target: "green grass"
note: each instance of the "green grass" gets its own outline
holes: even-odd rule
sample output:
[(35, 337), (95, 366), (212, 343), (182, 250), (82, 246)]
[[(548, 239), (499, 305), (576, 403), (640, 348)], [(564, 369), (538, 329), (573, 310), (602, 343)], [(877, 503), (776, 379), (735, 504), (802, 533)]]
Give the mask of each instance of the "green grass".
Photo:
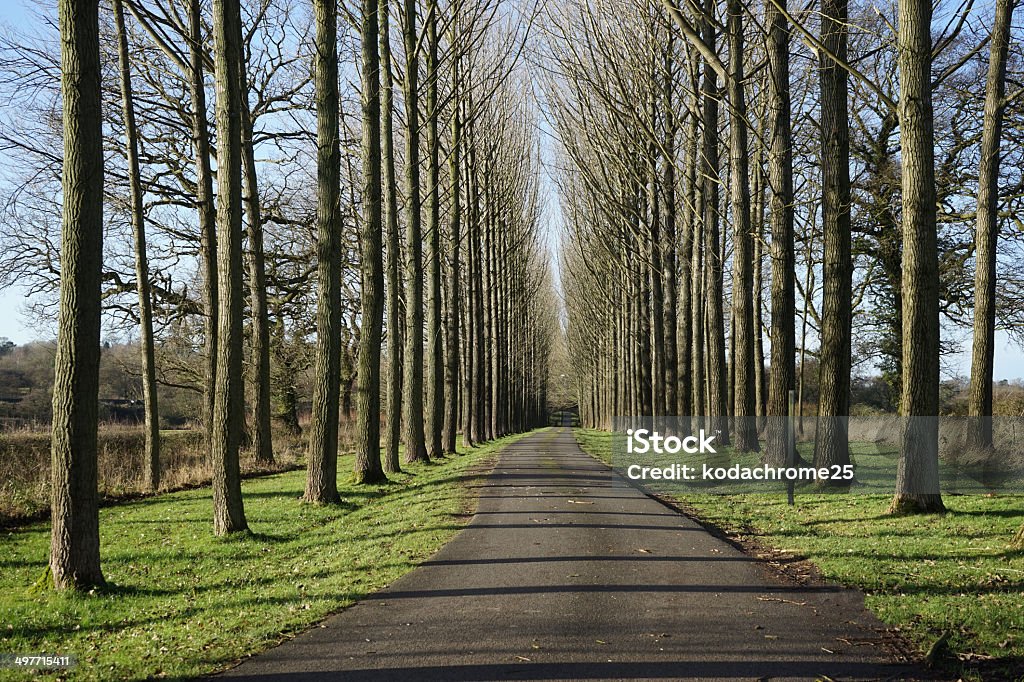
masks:
[[(342, 505), (317, 506), (300, 503), (306, 472), (296, 471), (242, 482), (250, 533), (223, 539), (213, 537), (209, 489), (198, 489), (159, 496), (101, 509), (102, 562), (110, 588), (93, 594), (31, 594), (29, 588), (43, 574), (48, 558), (49, 526), (39, 523), (0, 535), (0, 653), (77, 655), (79, 665), (67, 677), (78, 679), (136, 679), (151, 676), (183, 677), (212, 672), (247, 654), (262, 650), (390, 583), (436, 551), (462, 527), (470, 496), (463, 484), (473, 476), (471, 469), (520, 436), (512, 436), (433, 464), (414, 466), (383, 486), (359, 486), (346, 482), (353, 458), (340, 458)], [(0, 680), (25, 678), (25, 674), (0, 669)]]
[[(891, 516), (886, 513), (892, 494), (797, 494), (795, 507), (788, 507), (781, 486), (777, 494), (726, 495), (676, 491), (669, 494), (703, 520), (733, 535), (746, 536), (767, 546), (811, 560), (825, 579), (865, 591), (866, 605), (886, 623), (899, 627), (923, 650), (944, 632), (948, 632), (950, 649), (963, 660), (990, 656), (1019, 664), (1024, 654), (1024, 552), (1010, 548), (1013, 536), (1024, 521), (1024, 495), (947, 495), (944, 500), (950, 512), (941, 516)], [(612, 435), (606, 432), (576, 430), (580, 447), (608, 463), (612, 457)]]

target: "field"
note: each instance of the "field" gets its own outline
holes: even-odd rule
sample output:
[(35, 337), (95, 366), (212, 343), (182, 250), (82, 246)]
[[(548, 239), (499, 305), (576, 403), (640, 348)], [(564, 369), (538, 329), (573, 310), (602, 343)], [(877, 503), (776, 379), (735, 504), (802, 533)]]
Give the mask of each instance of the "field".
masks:
[[(49, 510), (50, 435), (48, 431), (29, 429), (0, 432), (0, 527), (12, 526), (45, 517)], [(105, 501), (112, 502), (148, 493), (142, 488), (143, 470), (144, 435), (141, 428), (116, 425), (102, 425), (99, 430), (98, 451), (99, 490)], [(161, 493), (209, 484), (210, 476), (201, 430), (161, 430)], [(275, 431), (275, 463), (261, 464), (244, 455), (241, 460), (243, 475), (256, 475), (291, 470), (303, 462), (305, 443), (297, 437)]]
[[(949, 512), (941, 516), (888, 516), (889, 494), (812, 494), (798, 489), (793, 508), (787, 505), (783, 487), (774, 494), (725, 495), (696, 492), (659, 491), (704, 523), (715, 527), (747, 547), (764, 547), (781, 564), (809, 559), (823, 579), (859, 589), (866, 593), (866, 605), (886, 623), (898, 627), (923, 653), (945, 636), (945, 661), (968, 679), (979, 679), (972, 669), (981, 668), (985, 679), (1014, 679), (1023, 673), (1024, 646), (1024, 552), (1011, 548), (1013, 536), (1024, 521), (1024, 495), (946, 495), (945, 502)], [(611, 460), (611, 433), (578, 429), (577, 438), (583, 449), (607, 462)]]

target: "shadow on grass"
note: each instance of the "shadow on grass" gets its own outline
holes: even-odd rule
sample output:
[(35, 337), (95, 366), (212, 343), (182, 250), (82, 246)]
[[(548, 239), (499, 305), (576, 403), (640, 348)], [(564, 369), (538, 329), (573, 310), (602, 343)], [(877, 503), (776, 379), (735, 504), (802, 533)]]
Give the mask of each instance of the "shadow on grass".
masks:
[(1024, 519), (1024, 509), (977, 510), (954, 510), (948, 510), (949, 516), (969, 516), (998, 518), (1015, 519)]

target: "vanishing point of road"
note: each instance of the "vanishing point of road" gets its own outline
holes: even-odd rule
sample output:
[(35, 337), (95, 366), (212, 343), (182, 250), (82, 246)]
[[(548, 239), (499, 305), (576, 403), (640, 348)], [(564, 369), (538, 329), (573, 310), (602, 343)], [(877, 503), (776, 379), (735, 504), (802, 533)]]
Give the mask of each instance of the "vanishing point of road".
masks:
[(829, 586), (802, 586), (778, 580), (763, 563), (708, 533), (700, 525), (628, 485), (603, 464), (580, 451), (569, 428), (535, 433), (505, 448), (491, 474), (480, 480), (478, 509), (470, 524), (438, 553), (398, 581), (290, 641), (251, 658), (221, 676), (265, 681), (346, 680), (617, 680), (629, 679), (786, 680), (875, 680), (899, 678), (908, 669), (889, 664), (879, 635), (882, 625), (864, 609), (860, 593)]

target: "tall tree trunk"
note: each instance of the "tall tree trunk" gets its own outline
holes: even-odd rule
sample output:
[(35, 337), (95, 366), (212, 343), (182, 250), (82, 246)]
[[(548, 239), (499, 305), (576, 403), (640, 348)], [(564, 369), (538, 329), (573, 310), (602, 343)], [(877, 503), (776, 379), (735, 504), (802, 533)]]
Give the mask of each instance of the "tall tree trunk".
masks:
[[(707, 338), (707, 413), (711, 419), (709, 426), (711, 431), (720, 431), (717, 442), (724, 445), (729, 442), (723, 296), (723, 265), (721, 254), (719, 212), (719, 194), (720, 180), (718, 127), (719, 123), (719, 95), (715, 70), (705, 62), (703, 91), (704, 99), (703, 172), (703, 214), (705, 246), (705, 282), (706, 300), (704, 332)], [(714, 49), (716, 30), (710, 19), (704, 21), (704, 41)], [(714, 17), (715, 0), (705, 0), (705, 11), (708, 17)]]
[(692, 272), (695, 265), (697, 222), (695, 209), (697, 177), (698, 119), (695, 102), (691, 108), (686, 134), (684, 140), (687, 145), (683, 199), (682, 235), (680, 257), (679, 300), (678, 314), (679, 326), (678, 340), (680, 360), (677, 400), (678, 408), (677, 413), (684, 418), (684, 425), (690, 422), (689, 418), (698, 414), (693, 400), (694, 364), (696, 360), (694, 332), (694, 281)]
[(203, 399), (203, 420), (207, 453), (212, 452), (214, 389), (217, 365), (218, 301), (216, 214), (213, 189), (213, 176), (211, 168), (211, 150), (207, 111), (204, 69), (205, 50), (203, 41), (200, 0), (189, 0), (188, 10), (189, 20), (190, 95), (193, 109), (192, 125), (193, 145), (196, 157), (196, 199), (199, 221), (202, 263), (204, 276), (203, 286), (205, 321), (204, 331), (206, 354)]
[(306, 485), (304, 500), (315, 503), (334, 503), (338, 501), (337, 472), (340, 389), (342, 314), (340, 288), (341, 284), (342, 218), (340, 211), (340, 169), (337, 37), (337, 0), (314, 0), (316, 31), (316, 57), (315, 84), (317, 119), (317, 228), (318, 296), (316, 358)]
[(744, 10), (740, 0), (729, 0), (727, 7), (729, 43), (729, 64), (730, 76), (728, 80), (730, 114), (731, 190), (732, 216), (734, 227), (733, 332), (734, 404), (736, 447), (737, 451), (755, 451), (759, 449), (755, 419), (756, 411), (754, 387), (753, 308), (751, 299), (753, 280), (751, 264), (753, 253), (750, 202), (747, 112), (744, 89), (744, 55), (742, 14)]
[[(451, 119), (451, 148), (449, 160), (449, 172), (452, 196), (452, 204), (449, 214), (448, 237), (451, 253), (447, 276), (448, 305), (445, 326), (444, 407), (444, 420), (442, 436), (442, 452), (448, 454), (456, 452), (456, 434), (459, 418), (459, 371), (460, 343), (459, 322), (461, 315), (460, 270), (461, 232), (461, 120), (458, 100), (459, 76), (459, 59), (455, 54), (452, 64), (452, 78), (454, 97)], [(451, 43), (455, 45), (455, 31), (453, 26)]]
[(441, 277), (440, 232), (438, 113), (438, 65), (437, 0), (428, 0), (426, 18), (426, 118), (427, 174), (426, 213), (427, 248), (426, 261), (427, 299), (426, 322), (427, 331), (424, 421), (425, 441), (428, 458), (436, 458), (442, 455), (441, 436), (443, 417), (443, 360), (441, 338), (441, 304), (442, 300)]
[(797, 386), (796, 403), (797, 415), (796, 434), (801, 437), (804, 435), (804, 392), (806, 384), (807, 334), (808, 321), (815, 282), (813, 263), (814, 232), (813, 227), (805, 234), (805, 261), (806, 265), (803, 290), (804, 294), (801, 316), (801, 328), (799, 358), (799, 374), (797, 378)]
[(405, 20), (403, 34), (405, 51), (406, 167), (406, 252), (405, 275), (406, 300), (404, 374), (404, 415), (403, 419), (405, 455), (406, 462), (428, 461), (424, 437), (423, 337), (423, 293), (420, 166), (419, 142), (419, 97), (418, 74), (419, 68), (416, 0), (404, 0)]
[[(818, 418), (815, 439), (814, 467), (828, 467), (849, 465), (848, 424), (850, 399), (852, 313), (852, 291), (850, 155), (848, 111), (848, 74), (844, 67), (824, 54), (820, 56), (822, 149), (823, 290), (819, 374)], [(822, 44), (833, 54), (844, 62), (847, 57), (847, 0), (822, 0)], [(830, 485), (843, 483), (829, 481)]]
[(764, 176), (761, 159), (762, 145), (758, 142), (758, 151), (755, 158), (753, 180), (753, 195), (755, 200), (753, 218), (755, 234), (753, 262), (753, 275), (752, 306), (753, 318), (752, 329), (754, 348), (754, 362), (755, 398), (758, 432), (763, 428), (766, 410), (767, 394), (766, 375), (764, 357), (762, 304), (763, 287), (764, 206)]
[[(674, 113), (669, 113), (670, 119), (666, 136), (666, 157), (663, 169), (662, 183), (664, 190), (665, 221), (664, 230), (665, 239), (663, 269), (665, 354), (665, 397), (666, 415), (674, 416), (681, 414), (678, 410), (679, 396), (678, 388), (679, 378), (678, 312), (677, 274), (678, 262), (676, 194), (675, 149), (677, 130)], [(664, 101), (670, 112), (672, 104), (670, 76), (666, 76), (666, 89)]]
[(102, 99), (97, 0), (60, 0), (58, 7), (61, 42), (61, 85), (64, 135), (63, 198), (60, 295), (57, 346), (54, 375), (51, 459), (51, 525), (50, 569), (56, 589), (85, 589), (105, 582), (100, 568), (97, 453), (98, 387), (99, 379), (104, 170), (101, 103)]
[(904, 0), (899, 3), (897, 44), (900, 85), (899, 114), (902, 178), (903, 249), (902, 282), (904, 334), (902, 344), (903, 369), (901, 411), (905, 421), (895, 494), (891, 507), (894, 513), (935, 512), (944, 510), (939, 488), (938, 459), (939, 359), (939, 286), (934, 159), (934, 133), (931, 82), (932, 43), (931, 32), (932, 0)]
[(663, 416), (667, 413), (665, 386), (665, 330), (663, 281), (664, 277), (664, 250), (658, 192), (658, 180), (656, 147), (652, 145), (648, 152), (649, 158), (647, 184), (647, 211), (649, 218), (650, 252), (649, 284), (650, 296), (649, 308), (651, 325), (650, 333), (652, 380), (651, 384), (652, 400), (652, 415)]
[(241, 148), (242, 106), (241, 101), (242, 35), (239, 5), (228, 0), (213, 0), (217, 127), (218, 193), (217, 224), (219, 293), (217, 354), (213, 430), (212, 470), (215, 534), (222, 535), (247, 529), (240, 484), (239, 451), (245, 425), (242, 369), (243, 317), (242, 236), (242, 152)]
[[(484, 421), (485, 412), (484, 401), (485, 373), (488, 367), (485, 363), (484, 310), (483, 300), (485, 293), (483, 286), (482, 269), (483, 254), (481, 246), (481, 234), (484, 220), (480, 209), (476, 208), (471, 225), (471, 245), (472, 255), (470, 263), (472, 276), (472, 292), (470, 320), (473, 327), (472, 396), (469, 402), (472, 413), (472, 443), (479, 444), (486, 440)], [(481, 206), (481, 175), (476, 162), (478, 157), (471, 152), (469, 160), (469, 167), (474, 174), (473, 185), (473, 196), (470, 202), (471, 206)], [(474, 144), (479, 138), (475, 134), (472, 139)]]
[(1000, 169), (1000, 144), (1003, 124), (1004, 98), (1008, 47), (1012, 16), (1017, 0), (997, 0), (995, 19), (991, 35), (989, 70), (987, 80), (981, 152), (975, 242), (976, 246), (975, 299), (971, 379), (968, 406), (968, 446), (983, 449), (992, 448), (992, 390), (994, 353), (996, 262), (996, 248), (999, 230), (997, 213), (998, 205), (998, 185)]
[[(479, 280), (479, 232), (480, 218), (479, 195), (479, 172), (476, 162), (477, 156), (474, 142), (476, 138), (473, 119), (467, 121), (468, 129), (466, 151), (464, 158), (464, 175), (467, 185), (468, 222), (466, 228), (466, 298), (465, 315), (466, 337), (466, 368), (463, 394), (464, 416), (463, 443), (469, 447), (480, 443), (480, 359), (481, 342), (478, 322)], [(472, 111), (472, 102), (468, 101), (465, 112)], [(471, 92), (467, 92), (467, 99), (471, 98)]]
[(398, 206), (393, 127), (394, 93), (390, 39), (390, 15), (389, 0), (380, 0), (378, 14), (382, 84), (381, 99), (381, 134), (386, 235), (387, 349), (388, 384), (384, 444), (383, 468), (386, 473), (397, 473), (401, 471), (399, 448), (401, 437), (402, 391), (402, 348), (400, 290), (401, 251), (398, 218)]
[(795, 388), (795, 274), (791, 112), (789, 74), (789, 27), (783, 15), (776, 7), (773, 0), (765, 2), (765, 24), (769, 28), (766, 46), (769, 73), (767, 98), (768, 154), (771, 224), (771, 358), (770, 363), (765, 462), (779, 466), (786, 462), (794, 446), (787, 434), (789, 392)]
[(481, 288), (482, 352), (482, 417), (483, 441), (489, 441), (495, 438), (493, 415), (494, 403), (492, 389), (494, 382), (494, 360), (493, 345), (495, 337), (493, 323), (495, 312), (493, 301), (494, 288), (493, 259), (495, 224), (495, 196), (493, 180), (494, 167), (488, 163), (490, 155), (484, 165), (485, 189), (484, 198), (485, 212), (484, 227), (481, 243)]
[(144, 199), (138, 153), (138, 134), (135, 117), (127, 34), (125, 28), (123, 5), (121, 0), (114, 0), (113, 6), (118, 44), (119, 65), (130, 192), (130, 210), (132, 219), (140, 325), (145, 433), (144, 477), (143, 484), (147, 490), (157, 490), (160, 480), (160, 437), (153, 330), (153, 312), (147, 253)]
[[(691, 276), (691, 344), (692, 348), (691, 367), (692, 413), (696, 418), (694, 429), (704, 428), (706, 424), (705, 418), (706, 404), (705, 396), (706, 382), (705, 347), (705, 271), (704, 252), (705, 242), (703, 161), (699, 161), (694, 176), (694, 187), (691, 192), (693, 199), (694, 213), (692, 221)], [(700, 159), (701, 142), (695, 138), (693, 145), (694, 158)], [(694, 110), (700, 111), (700, 104)]]
[(274, 461), (271, 425), (270, 335), (263, 225), (253, 138), (253, 122), (248, 100), (248, 80), (244, 65), (240, 71), (241, 87), (242, 144), (244, 171), (244, 197), (248, 222), (249, 249), (248, 254), (251, 316), (251, 352), (254, 365), (254, 376), (252, 449), (255, 461), (266, 464)]
[(384, 300), (384, 277), (382, 255), (382, 210), (380, 84), (378, 0), (362, 0), (361, 50), (362, 54), (362, 113), (363, 219), (360, 232), (361, 292), (362, 327), (360, 332), (355, 397), (357, 415), (356, 438), (355, 478), (358, 483), (375, 483), (385, 480), (380, 454), (380, 369)]

